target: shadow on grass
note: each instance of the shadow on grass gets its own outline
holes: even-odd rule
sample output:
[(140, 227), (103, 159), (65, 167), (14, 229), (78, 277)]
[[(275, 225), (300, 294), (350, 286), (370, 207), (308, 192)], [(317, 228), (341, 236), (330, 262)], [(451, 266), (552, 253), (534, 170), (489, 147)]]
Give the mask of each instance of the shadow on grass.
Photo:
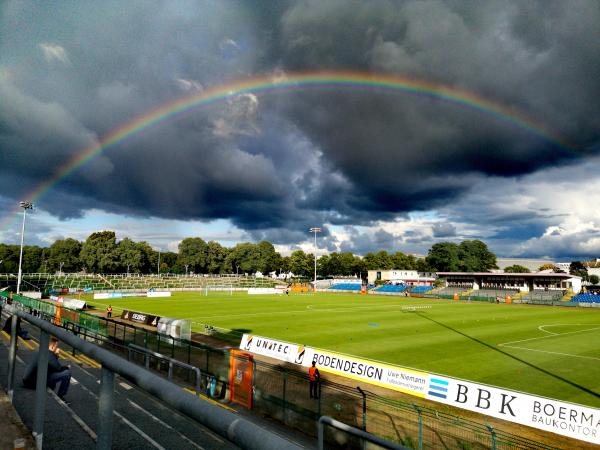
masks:
[(416, 312), (419, 316), (447, 329), (451, 331), (467, 338), (490, 349), (510, 358), (553, 378), (563, 382), (573, 387), (589, 394), (596, 398), (600, 398), (600, 394), (593, 391), (570, 380), (550, 372), (549, 371), (502, 350), (492, 345), (486, 343), (476, 338), (458, 330), (452, 327), (427, 316), (420, 312)]

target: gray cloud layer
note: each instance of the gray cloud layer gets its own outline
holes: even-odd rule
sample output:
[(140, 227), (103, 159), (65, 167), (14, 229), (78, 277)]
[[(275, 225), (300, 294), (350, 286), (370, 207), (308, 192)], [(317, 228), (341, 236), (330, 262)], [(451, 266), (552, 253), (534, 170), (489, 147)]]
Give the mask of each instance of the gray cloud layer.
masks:
[[(474, 181), (489, 176), (511, 178), (588, 157), (600, 139), (600, 90), (600, 5), (595, 1), (457, 1), (314, 0), (297, 2), (219, 2), (183, 1), (79, 2), (50, 6), (32, 2), (4, 2), (0, 21), (0, 188), (5, 196), (17, 199), (57, 171), (77, 153), (123, 123), (177, 97), (231, 81), (262, 74), (325, 69), (357, 70), (395, 74), (453, 86), (517, 109), (543, 123), (581, 149), (577, 154), (493, 117), (438, 100), (385, 91), (319, 89), (232, 98), (138, 134), (110, 149), (61, 182), (38, 206), (63, 218), (76, 217), (90, 207), (134, 215), (186, 219), (227, 218), (256, 238), (267, 238), (279, 243), (298, 242), (313, 223), (368, 225), (377, 220), (391, 220), (411, 211), (446, 207), (469, 193)], [(513, 239), (541, 232), (541, 221), (527, 226), (521, 223), (503, 232)], [(432, 229), (433, 238), (456, 236), (456, 226), (439, 224)], [(382, 233), (371, 240), (374, 245), (391, 240)], [(488, 203), (502, 201), (489, 192)]]

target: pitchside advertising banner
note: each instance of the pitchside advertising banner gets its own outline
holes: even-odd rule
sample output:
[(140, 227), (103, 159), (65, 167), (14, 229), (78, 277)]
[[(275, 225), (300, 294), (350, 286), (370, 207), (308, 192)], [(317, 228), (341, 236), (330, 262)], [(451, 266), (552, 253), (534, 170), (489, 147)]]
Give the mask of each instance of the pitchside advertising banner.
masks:
[(257, 354), (308, 367), (315, 361), (320, 371), (350, 378), (434, 401), (566, 436), (600, 445), (600, 410), (584, 406), (531, 395), (524, 393), (447, 377), (327, 351), (259, 336), (244, 334), (240, 344), (240, 348)]

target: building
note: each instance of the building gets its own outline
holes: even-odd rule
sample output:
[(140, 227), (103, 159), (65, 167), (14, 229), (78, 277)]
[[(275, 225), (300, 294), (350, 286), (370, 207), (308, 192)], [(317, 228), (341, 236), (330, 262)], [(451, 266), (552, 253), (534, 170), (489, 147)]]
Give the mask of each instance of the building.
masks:
[(581, 291), (582, 282), (581, 277), (571, 275), (567, 273), (548, 273), (544, 272), (536, 273), (499, 273), (477, 272), (437, 272), (438, 278), (444, 281), (446, 287), (458, 287), (471, 290), (488, 289), (504, 289), (517, 290), (521, 292), (528, 292), (538, 290), (559, 290), (563, 291), (571, 288), (576, 295)]
[(417, 286), (432, 286), (436, 278), (436, 274), (433, 272), (420, 272), (413, 270), (403, 270), (396, 269), (392, 270), (368, 270), (368, 283), (373, 285), (377, 281), (381, 281), (399, 284), (405, 284)]

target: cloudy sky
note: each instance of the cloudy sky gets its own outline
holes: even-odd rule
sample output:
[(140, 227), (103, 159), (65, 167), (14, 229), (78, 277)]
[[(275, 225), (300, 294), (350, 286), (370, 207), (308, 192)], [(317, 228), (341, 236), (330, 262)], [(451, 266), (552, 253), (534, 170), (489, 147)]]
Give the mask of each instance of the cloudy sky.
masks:
[[(296, 247), (311, 248), (310, 226), (323, 226), (319, 251), (350, 251), (360, 254), (379, 249), (425, 254), (433, 243), (444, 240), (482, 239), (500, 256), (547, 257), (562, 260), (600, 256), (600, 4), (597, 0), (401, 1), (374, 0), (248, 1), (73, 1), (47, 2), (6, 0), (0, 7), (0, 242), (18, 243), (20, 228), (18, 201), (33, 198), (37, 207), (28, 220), (27, 243), (46, 245), (63, 236), (83, 239), (95, 230), (112, 229), (121, 237), (148, 241), (158, 248), (175, 250), (182, 237), (197, 236), (229, 246), (241, 241), (271, 240), (284, 253)], [(118, 128), (171, 101), (257, 77), (283, 81), (297, 73), (327, 70), (396, 76), (465, 91), (541, 125), (543, 134), (477, 109), (431, 97), (395, 90), (324, 86), (237, 93), (163, 121), (108, 148), (60, 180), (40, 196), (30, 197), (79, 155)]]

